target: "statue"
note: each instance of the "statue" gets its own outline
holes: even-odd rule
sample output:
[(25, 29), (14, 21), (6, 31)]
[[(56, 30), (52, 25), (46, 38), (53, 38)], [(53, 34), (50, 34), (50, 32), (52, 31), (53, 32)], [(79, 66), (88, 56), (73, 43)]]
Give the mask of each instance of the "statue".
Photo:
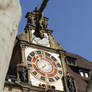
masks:
[(70, 76), (66, 76), (68, 88), (69, 88), (69, 92), (76, 92), (76, 91), (73, 78)]
[(41, 31), (39, 30), (44, 29), (42, 28), (46, 26), (45, 25), (47, 24), (43, 25), (43, 19), (42, 21), (43, 17), (42, 15), (45, 8), (49, 0), (43, 0), (43, 1), (40, 8), (39, 9), (35, 8), (35, 12), (38, 12), (36, 18), (36, 29), (34, 30), (36, 30), (34, 34), (36, 37), (40, 37), (42, 40), (43, 37), (41, 35)]
[(20, 66), (18, 67), (19, 77), (21, 82), (26, 83), (28, 82), (28, 73), (26, 68), (22, 66)]
[(9, 63), (11, 56), (14, 44), (15, 38), (17, 33), (19, 21), (20, 21), (21, 13), (21, 8), (19, 2), (19, 0), (0, 0), (0, 92), (4, 91), (3, 90), (4, 83), (6, 74), (8, 69)]

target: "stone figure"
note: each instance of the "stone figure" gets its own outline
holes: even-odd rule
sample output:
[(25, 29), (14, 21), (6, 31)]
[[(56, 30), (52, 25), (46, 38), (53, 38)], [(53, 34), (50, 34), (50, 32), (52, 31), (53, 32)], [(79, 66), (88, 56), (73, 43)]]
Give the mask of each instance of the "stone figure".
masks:
[(69, 92), (76, 92), (76, 91), (73, 78), (71, 76), (67, 76), (66, 79), (67, 79), (67, 83), (69, 90)]
[(0, 0), (0, 92), (4, 91), (3, 90), (4, 83), (6, 74), (8, 69), (9, 63), (11, 56), (14, 44), (15, 38), (17, 33), (19, 21), (20, 21), (21, 13), (21, 9), (20, 5), (19, 0)]
[(22, 66), (20, 66), (18, 71), (19, 73), (19, 77), (21, 82), (26, 83), (28, 82), (28, 73), (26, 68)]

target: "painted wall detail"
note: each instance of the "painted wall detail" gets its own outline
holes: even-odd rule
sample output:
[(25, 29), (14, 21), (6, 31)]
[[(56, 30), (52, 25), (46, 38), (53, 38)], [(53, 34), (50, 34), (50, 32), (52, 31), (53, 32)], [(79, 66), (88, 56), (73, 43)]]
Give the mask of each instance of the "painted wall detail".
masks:
[(32, 42), (36, 44), (41, 45), (48, 47), (50, 47), (49, 38), (47, 34), (48, 33), (43, 33), (43, 38), (41, 39), (40, 37), (36, 37), (34, 34), (35, 30), (32, 30)]

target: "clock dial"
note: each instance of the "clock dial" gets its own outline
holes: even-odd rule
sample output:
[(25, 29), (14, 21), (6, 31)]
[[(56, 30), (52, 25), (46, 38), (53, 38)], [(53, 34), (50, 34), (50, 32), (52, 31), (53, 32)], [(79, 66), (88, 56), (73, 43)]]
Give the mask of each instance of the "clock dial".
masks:
[(40, 70), (41, 71), (47, 73), (48, 73), (52, 72), (53, 68), (52, 64), (48, 61), (46, 59), (42, 58), (43, 59), (38, 59), (37, 62), (37, 66)]
[(31, 52), (27, 55), (27, 65), (30, 70), (31, 74), (38, 79), (45, 82), (54, 82), (60, 79), (62, 75), (62, 69), (61, 65), (58, 61), (56, 57), (52, 55), (52, 54), (45, 51), (36, 50)]

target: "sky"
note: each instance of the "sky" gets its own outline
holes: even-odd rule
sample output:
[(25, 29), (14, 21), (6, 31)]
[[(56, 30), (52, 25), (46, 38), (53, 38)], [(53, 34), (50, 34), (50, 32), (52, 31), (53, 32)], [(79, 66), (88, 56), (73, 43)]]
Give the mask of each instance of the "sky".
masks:
[[(49, 0), (48, 4), (44, 12), (44, 16), (45, 16), (49, 18), (48, 24), (50, 29), (51, 29), (55, 32), (53, 32), (54, 39), (58, 41), (63, 47), (66, 51), (77, 54), (92, 62), (92, 0)], [(20, 33), (24, 31), (24, 28), (26, 24), (26, 21), (25, 16), (27, 12), (29, 12), (33, 11), (36, 6), (39, 8), (42, 2), (42, 0), (20, 0), (20, 2), (22, 9), (22, 16), (21, 21), (19, 25), (18, 33)]]

